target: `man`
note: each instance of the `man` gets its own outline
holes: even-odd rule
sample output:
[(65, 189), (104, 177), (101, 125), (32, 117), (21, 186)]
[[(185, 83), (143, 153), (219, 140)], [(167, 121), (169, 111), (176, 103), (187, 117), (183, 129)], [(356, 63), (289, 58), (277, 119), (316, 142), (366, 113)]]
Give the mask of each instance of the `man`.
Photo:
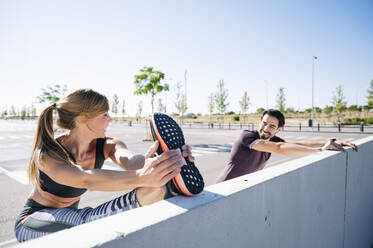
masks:
[(244, 130), (234, 143), (232, 149), (229, 162), (218, 178), (217, 183), (224, 181), (260, 170), (264, 168), (272, 153), (276, 153), (289, 156), (300, 156), (307, 155), (331, 149), (340, 151), (344, 151), (343, 146), (348, 146), (357, 151), (356, 145), (348, 142), (331, 139), (326, 142), (322, 141), (302, 141), (286, 142), (282, 139), (276, 136), (282, 129), (285, 123), (284, 115), (279, 111), (274, 109), (270, 109), (263, 112), (261, 119), (261, 122), (257, 131), (252, 131)]

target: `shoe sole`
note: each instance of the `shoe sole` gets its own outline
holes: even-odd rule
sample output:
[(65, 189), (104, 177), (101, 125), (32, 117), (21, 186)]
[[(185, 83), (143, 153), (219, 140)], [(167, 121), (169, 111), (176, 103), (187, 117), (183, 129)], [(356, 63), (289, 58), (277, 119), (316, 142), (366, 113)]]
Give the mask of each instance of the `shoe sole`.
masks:
[[(179, 126), (172, 118), (167, 115), (159, 113), (154, 113), (150, 122), (151, 130), (154, 140), (159, 140), (160, 146), (157, 151), (158, 155), (166, 151), (181, 148), (185, 143), (183, 132)], [(182, 194), (189, 196), (193, 196), (199, 193), (203, 190), (204, 186), (204, 182), (202, 177), (199, 171), (193, 162), (188, 161), (188, 159), (184, 159), (184, 165), (181, 169), (181, 171), (176, 177), (172, 178), (172, 182), (176, 189)]]

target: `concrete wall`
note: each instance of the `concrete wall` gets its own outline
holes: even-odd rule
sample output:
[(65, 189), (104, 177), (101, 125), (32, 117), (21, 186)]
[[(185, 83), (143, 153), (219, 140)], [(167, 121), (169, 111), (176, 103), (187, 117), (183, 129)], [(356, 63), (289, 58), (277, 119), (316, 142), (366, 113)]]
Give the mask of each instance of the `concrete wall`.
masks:
[(193, 198), (177, 197), (145, 207), (133, 210), (73, 228), (22, 244), (21, 247), (178, 247), (264, 247), (272, 248), (279, 247), (372, 247), (373, 241), (373, 136), (357, 142), (360, 150), (357, 154), (349, 149), (346, 153), (334, 152), (325, 152), (295, 160), (248, 175), (208, 187), (198, 196)]

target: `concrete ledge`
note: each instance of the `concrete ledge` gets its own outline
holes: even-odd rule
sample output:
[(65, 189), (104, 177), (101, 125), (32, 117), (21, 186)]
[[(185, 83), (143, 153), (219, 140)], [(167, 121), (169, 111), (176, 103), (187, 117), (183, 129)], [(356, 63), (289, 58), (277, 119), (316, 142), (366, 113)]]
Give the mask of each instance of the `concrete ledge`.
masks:
[(357, 141), (360, 151), (356, 154), (350, 148), (346, 153), (334, 152), (325, 152), (295, 160), (248, 175), (207, 187), (199, 196), (192, 198), (180, 196), (145, 207), (129, 211), (49, 235), (42, 238), (23, 243), (18, 247), (171, 247), (337, 247), (371, 247), (373, 240), (371, 233), (373, 226), (373, 136)]

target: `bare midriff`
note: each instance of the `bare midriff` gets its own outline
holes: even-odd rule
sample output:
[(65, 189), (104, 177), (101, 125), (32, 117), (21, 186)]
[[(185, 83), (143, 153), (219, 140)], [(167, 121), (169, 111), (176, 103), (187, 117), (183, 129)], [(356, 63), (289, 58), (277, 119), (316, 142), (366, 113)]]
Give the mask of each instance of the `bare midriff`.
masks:
[(79, 200), (80, 200), (80, 196), (69, 198), (60, 197), (47, 192), (41, 190), (36, 187), (35, 186), (29, 197), (31, 199), (46, 207), (57, 208), (62, 208), (71, 206), (71, 205)]

